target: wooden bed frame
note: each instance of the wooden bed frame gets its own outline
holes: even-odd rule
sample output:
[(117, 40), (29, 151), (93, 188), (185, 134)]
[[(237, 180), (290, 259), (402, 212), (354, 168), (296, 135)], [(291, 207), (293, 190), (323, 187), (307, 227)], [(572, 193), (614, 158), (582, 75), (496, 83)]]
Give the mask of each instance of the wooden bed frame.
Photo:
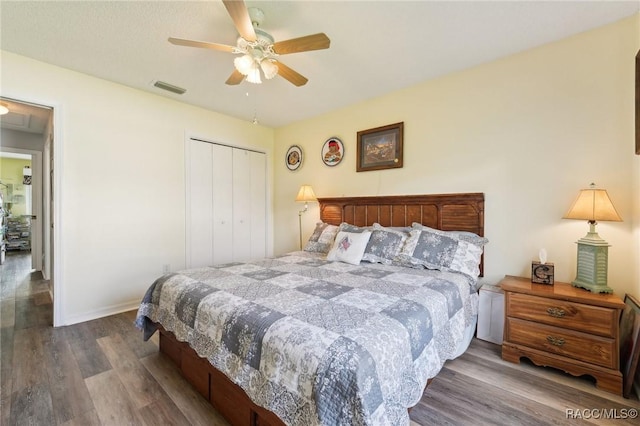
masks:
[[(484, 237), (484, 193), (465, 193), (459, 194), (356, 197), (319, 198), (320, 208), (320, 220), (335, 225), (346, 222), (359, 226), (368, 226), (376, 222), (384, 226), (404, 227), (416, 222), (436, 229), (470, 231)], [(184, 342), (179, 342), (171, 332), (165, 330), (159, 324), (160, 340), (160, 352), (164, 353), (175, 363), (186, 380), (222, 414), (232, 426), (284, 426), (283, 422), (273, 413), (253, 403), (242, 389), (204, 359), (199, 357), (193, 349)], [(482, 275), (483, 265), (481, 261), (480, 269)]]
[[(414, 222), (433, 228), (446, 231), (468, 231), (484, 237), (484, 193), (464, 193), (460, 194), (353, 197), (329, 198), (318, 198), (320, 206), (320, 221), (335, 225), (345, 222), (358, 226), (369, 226), (377, 223), (386, 227), (410, 227)], [(484, 276), (483, 257), (480, 264), (480, 276)]]

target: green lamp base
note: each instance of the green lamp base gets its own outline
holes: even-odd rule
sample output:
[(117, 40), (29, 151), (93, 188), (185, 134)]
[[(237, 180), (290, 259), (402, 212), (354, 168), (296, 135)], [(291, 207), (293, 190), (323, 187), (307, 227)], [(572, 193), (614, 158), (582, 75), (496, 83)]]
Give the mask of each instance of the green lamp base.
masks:
[(577, 279), (572, 282), (572, 286), (585, 289), (590, 291), (594, 293), (613, 293), (613, 289), (612, 289), (605, 284), (605, 285), (593, 283), (585, 282)]
[(577, 241), (577, 272), (575, 280), (572, 283), (573, 286), (585, 289), (595, 293), (613, 293), (613, 290), (607, 286), (608, 264), (608, 243), (599, 237), (592, 224), (592, 230), (584, 237)]

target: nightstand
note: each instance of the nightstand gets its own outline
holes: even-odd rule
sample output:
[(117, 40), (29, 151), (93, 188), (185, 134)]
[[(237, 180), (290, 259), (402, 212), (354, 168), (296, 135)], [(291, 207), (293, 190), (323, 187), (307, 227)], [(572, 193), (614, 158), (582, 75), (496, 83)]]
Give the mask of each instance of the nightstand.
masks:
[(623, 378), (619, 366), (619, 321), (621, 313), (625, 306), (620, 298), (612, 294), (600, 294), (574, 287), (567, 283), (557, 282), (553, 285), (534, 284), (527, 278), (506, 276), (499, 284), (505, 294), (505, 320), (502, 359), (519, 364), (521, 357), (528, 357), (535, 365), (555, 367), (575, 376), (588, 375), (595, 377), (597, 388), (621, 395)]

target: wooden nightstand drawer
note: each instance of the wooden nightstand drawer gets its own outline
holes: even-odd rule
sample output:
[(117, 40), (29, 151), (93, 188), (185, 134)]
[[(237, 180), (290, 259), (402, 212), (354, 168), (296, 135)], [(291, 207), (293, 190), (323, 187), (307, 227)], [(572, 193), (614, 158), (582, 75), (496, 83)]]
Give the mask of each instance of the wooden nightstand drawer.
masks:
[(588, 375), (594, 377), (599, 388), (622, 395), (622, 374), (619, 368), (619, 317), (625, 305), (620, 298), (612, 294), (600, 294), (574, 287), (568, 283), (557, 282), (553, 285), (534, 284), (527, 278), (507, 276), (499, 283), (505, 294), (505, 329), (502, 351), (503, 360), (519, 363), (521, 357), (528, 357), (535, 365), (559, 368), (575, 376)]
[(517, 293), (508, 293), (507, 298), (507, 316), (514, 317), (537, 322), (608, 337), (613, 337), (617, 329), (616, 322), (619, 314), (618, 310), (568, 301)]
[(617, 353), (615, 346), (617, 340), (610, 338), (605, 338), (575, 331), (514, 318), (507, 318), (507, 327), (505, 337), (510, 342), (549, 352), (612, 369), (618, 367), (618, 360), (613, 355)]

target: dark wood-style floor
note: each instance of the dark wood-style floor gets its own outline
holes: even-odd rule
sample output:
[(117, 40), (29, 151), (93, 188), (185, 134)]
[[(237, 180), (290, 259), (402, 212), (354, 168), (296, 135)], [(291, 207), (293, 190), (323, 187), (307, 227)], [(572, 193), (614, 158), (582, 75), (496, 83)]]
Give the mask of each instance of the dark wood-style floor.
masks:
[[(52, 306), (47, 284), (38, 273), (31, 272), (29, 255), (12, 253), (1, 267), (0, 306), (0, 425), (227, 425), (217, 412), (179, 376), (175, 367), (159, 352), (155, 338), (145, 343), (133, 325), (134, 311), (66, 327), (52, 328)], [(595, 424), (627, 425), (638, 424), (636, 419), (602, 420), (593, 417), (611, 416), (627, 417), (640, 408), (637, 398), (625, 399), (597, 390), (590, 380), (570, 376), (553, 369), (536, 367), (526, 362), (517, 365), (501, 361), (500, 346), (474, 339), (469, 350), (458, 359), (448, 362), (426, 391), (421, 401), (411, 412), (412, 425), (518, 425)], [(567, 410), (589, 418), (580, 420), (567, 419)]]

